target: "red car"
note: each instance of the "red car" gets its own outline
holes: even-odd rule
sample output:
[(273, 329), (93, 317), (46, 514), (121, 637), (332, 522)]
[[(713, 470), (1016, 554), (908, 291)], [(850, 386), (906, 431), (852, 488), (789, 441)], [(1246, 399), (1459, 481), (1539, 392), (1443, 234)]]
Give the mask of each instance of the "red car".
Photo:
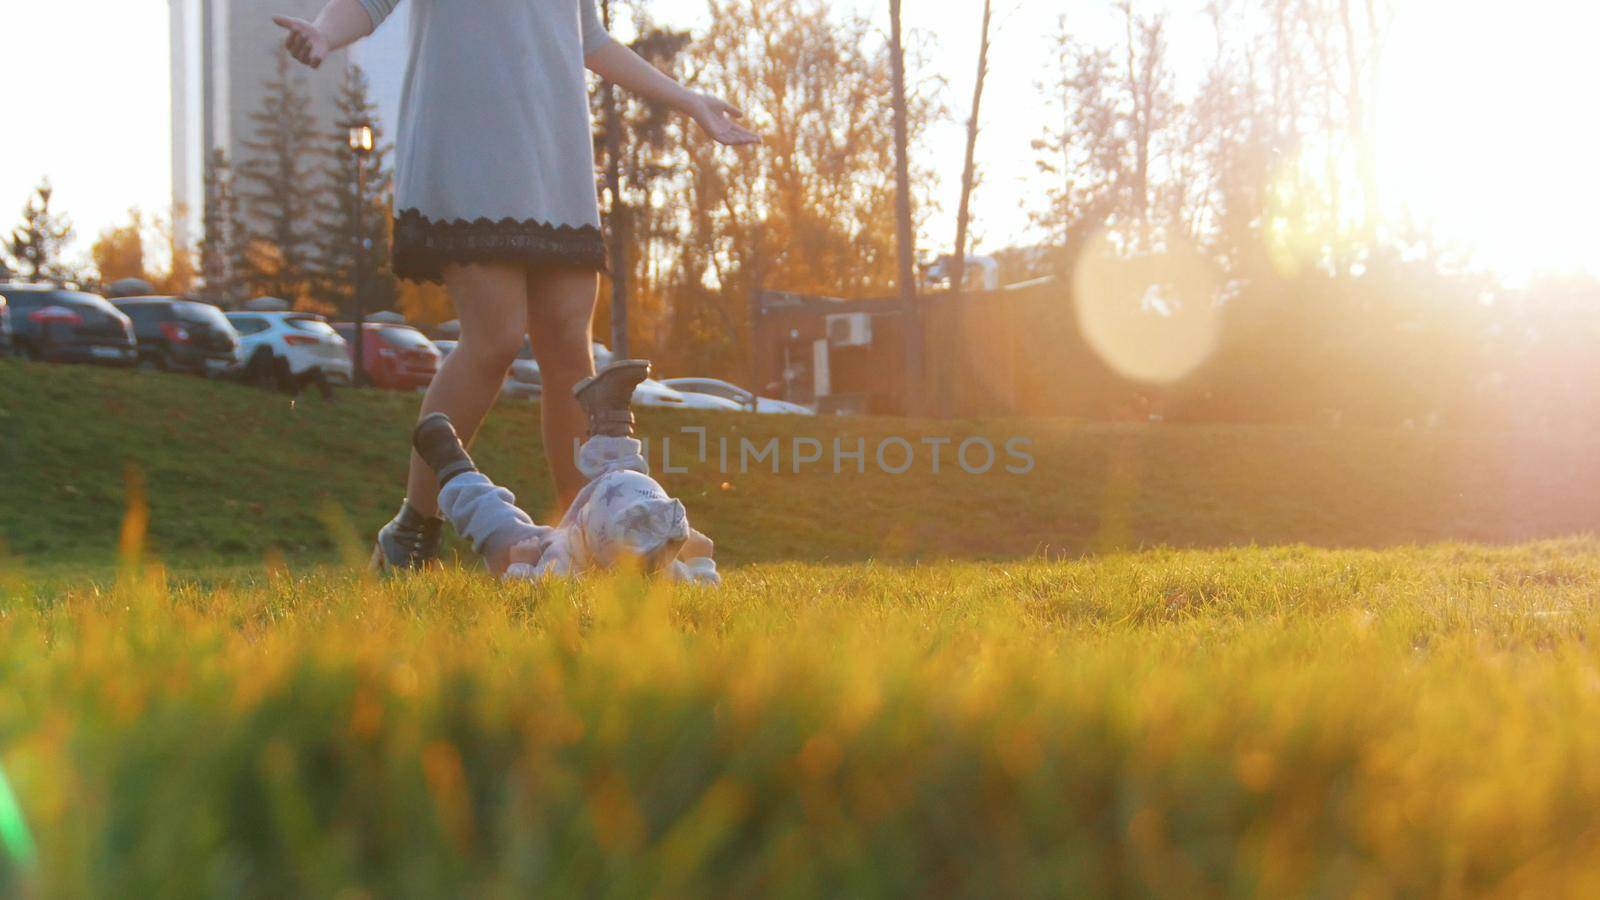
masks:
[[(363, 368), (364, 374), (363, 382), (382, 389), (413, 390), (428, 387), (436, 373), (442, 357), (432, 343), (418, 330), (410, 326), (368, 322), (364, 324)], [(353, 363), (356, 358), (355, 325), (349, 321), (332, 325), (345, 340)]]

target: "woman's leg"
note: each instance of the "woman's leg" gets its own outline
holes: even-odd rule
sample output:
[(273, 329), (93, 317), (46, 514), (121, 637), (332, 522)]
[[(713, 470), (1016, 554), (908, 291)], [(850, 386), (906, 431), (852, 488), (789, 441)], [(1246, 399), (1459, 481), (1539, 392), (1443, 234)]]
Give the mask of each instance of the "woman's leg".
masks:
[[(527, 287), (524, 269), (514, 264), (478, 264), (445, 268), (445, 281), (460, 322), (459, 343), (442, 364), (424, 398), (419, 417), (438, 411), (448, 414), (465, 444), (470, 444), (483, 419), (496, 400), (509, 367), (520, 351), (527, 328)], [(407, 487), (407, 500), (414, 509), (426, 516), (438, 515), (438, 486), (432, 471), (413, 451)]]
[(586, 418), (572, 391), (577, 382), (595, 373), (590, 337), (599, 277), (594, 272), (578, 270), (539, 269), (528, 272), (526, 299), (528, 331), (541, 374), (542, 388), (541, 412), (543, 438), (560, 505), (558, 514), (568, 507), (587, 481), (574, 462), (574, 446), (587, 434)]

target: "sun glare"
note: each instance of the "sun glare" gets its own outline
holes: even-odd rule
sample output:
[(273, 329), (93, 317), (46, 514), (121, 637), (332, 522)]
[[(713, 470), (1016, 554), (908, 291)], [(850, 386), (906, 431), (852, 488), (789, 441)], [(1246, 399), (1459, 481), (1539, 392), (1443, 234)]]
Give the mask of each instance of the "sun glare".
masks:
[(1146, 383), (1173, 383), (1192, 373), (1210, 357), (1218, 340), (1220, 316), (1216, 300), (1221, 283), (1211, 262), (1196, 248), (1178, 242), (1161, 252), (1132, 257), (1118, 251), (1103, 232), (1089, 241), (1074, 271), (1074, 298), (1078, 322), (1085, 339), (1105, 363), (1124, 376)]
[(1520, 4), (1442, 0), (1400, 0), (1385, 55), (1379, 128), (1380, 179), (1389, 218), (1429, 225), (1439, 238), (1471, 249), (1475, 261), (1515, 281), (1543, 271), (1600, 270), (1600, 221), (1594, 206), (1600, 195), (1600, 117), (1595, 114), (1593, 90), (1600, 81), (1600, 58), (1592, 47), (1600, 26), (1600, 13), (1594, 5), (1560, 0), (1529, 0)]

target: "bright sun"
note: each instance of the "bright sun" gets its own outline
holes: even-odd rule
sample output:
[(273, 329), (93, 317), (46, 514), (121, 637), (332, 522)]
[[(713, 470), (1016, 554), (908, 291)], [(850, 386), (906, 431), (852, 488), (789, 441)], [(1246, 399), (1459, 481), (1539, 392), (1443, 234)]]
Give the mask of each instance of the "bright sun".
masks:
[(1542, 271), (1600, 270), (1600, 112), (1594, 92), (1600, 84), (1600, 56), (1593, 47), (1600, 38), (1600, 8), (1572, 0), (1528, 0), (1515, 4), (1490, 0), (1400, 0), (1385, 58), (1379, 128), (1380, 181), (1389, 216), (1410, 216), (1433, 227), (1439, 237), (1469, 246), (1478, 262), (1515, 281)]

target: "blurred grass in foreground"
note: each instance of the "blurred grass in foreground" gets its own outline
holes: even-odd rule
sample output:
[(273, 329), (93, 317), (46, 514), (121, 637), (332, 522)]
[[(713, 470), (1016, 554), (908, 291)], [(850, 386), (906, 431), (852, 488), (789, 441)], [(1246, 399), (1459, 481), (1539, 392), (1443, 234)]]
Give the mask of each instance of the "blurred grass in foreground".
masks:
[(460, 570), (386, 582), (329, 570), (183, 581), (129, 565), (114, 585), (30, 590), (13, 578), (0, 601), (0, 764), (16, 792), (37, 857), (0, 862), (0, 893), (85, 896), (572, 895), (1331, 895), (1590, 894), (1600, 888), (1600, 543), (1586, 539), (1493, 550), (1452, 546), (1378, 552), (1283, 549), (1162, 552), (1074, 561), (920, 566), (765, 564), (736, 569), (723, 592), (671, 591), (629, 580), (507, 589)]

